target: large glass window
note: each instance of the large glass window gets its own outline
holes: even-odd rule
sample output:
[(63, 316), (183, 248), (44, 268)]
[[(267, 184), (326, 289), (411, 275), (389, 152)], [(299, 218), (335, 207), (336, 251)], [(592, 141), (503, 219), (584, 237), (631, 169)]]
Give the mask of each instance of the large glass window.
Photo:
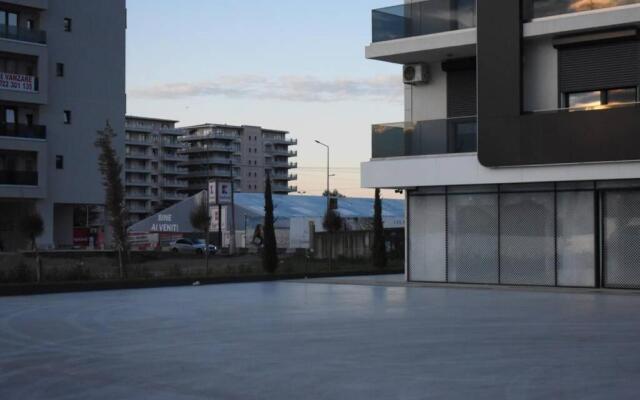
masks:
[(598, 109), (612, 107), (619, 105), (628, 104), (637, 102), (638, 91), (636, 87), (631, 87), (629, 88), (620, 88), (599, 90), (584, 92), (567, 93), (565, 101), (566, 107), (573, 109)]

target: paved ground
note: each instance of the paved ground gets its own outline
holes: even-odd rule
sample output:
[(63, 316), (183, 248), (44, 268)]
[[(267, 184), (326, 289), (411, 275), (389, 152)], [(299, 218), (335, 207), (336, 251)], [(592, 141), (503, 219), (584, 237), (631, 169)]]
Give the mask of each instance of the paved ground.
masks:
[(0, 399), (403, 399), (637, 399), (640, 382), (640, 296), (587, 293), (557, 293), (518, 291), (326, 284), (309, 281), (105, 292), (0, 299)]

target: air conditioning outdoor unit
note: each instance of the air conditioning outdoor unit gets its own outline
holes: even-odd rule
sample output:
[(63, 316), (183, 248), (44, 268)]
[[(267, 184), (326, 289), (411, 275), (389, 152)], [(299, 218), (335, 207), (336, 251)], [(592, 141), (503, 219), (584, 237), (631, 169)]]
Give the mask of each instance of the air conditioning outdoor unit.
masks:
[(411, 85), (421, 85), (428, 84), (430, 80), (430, 71), (428, 65), (422, 64), (410, 64), (404, 66), (403, 73), (404, 83)]

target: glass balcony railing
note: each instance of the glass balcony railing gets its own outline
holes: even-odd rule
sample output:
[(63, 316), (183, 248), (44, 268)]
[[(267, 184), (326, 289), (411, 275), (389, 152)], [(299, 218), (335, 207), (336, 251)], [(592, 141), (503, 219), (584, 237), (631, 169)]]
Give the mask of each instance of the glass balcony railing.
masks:
[(29, 186), (38, 186), (38, 173), (34, 171), (26, 171), (4, 170), (0, 170), (0, 185), (6, 185)]
[(463, 117), (438, 120), (422, 121), (416, 123), (408, 122), (389, 124), (374, 125), (372, 132), (372, 158), (380, 158), (458, 153), (477, 152), (477, 117)]
[(640, 0), (523, 0), (524, 4), (523, 8), (524, 12), (525, 20), (529, 20), (535, 18), (539, 18), (551, 16), (585, 11), (589, 11), (613, 7), (636, 4), (640, 4)]
[(420, 2), (411, 3), (373, 10), (372, 15), (372, 23), (373, 33), (372, 42), (377, 42), (450, 31), (476, 27), (476, 0), (429, 0)]
[(38, 30), (31, 30), (8, 25), (0, 24), (0, 38), (2, 38), (26, 42), (37, 43), (42, 44), (46, 44), (46, 32)]
[(32, 139), (46, 139), (46, 126), (34, 125), (19, 124), (7, 123), (0, 123), (0, 136), (11, 137), (25, 138)]

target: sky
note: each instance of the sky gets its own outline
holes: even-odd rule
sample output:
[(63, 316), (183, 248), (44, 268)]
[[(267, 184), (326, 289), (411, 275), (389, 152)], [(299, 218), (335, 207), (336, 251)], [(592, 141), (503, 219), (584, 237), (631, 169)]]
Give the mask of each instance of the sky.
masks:
[[(319, 140), (331, 146), (332, 187), (349, 196), (370, 196), (373, 192), (360, 188), (360, 163), (369, 159), (371, 154), (371, 124), (403, 121), (401, 66), (364, 59), (364, 48), (371, 40), (371, 9), (399, 4), (401, 0), (323, 0), (314, 2), (301, 0), (128, 0), (127, 69), (128, 114), (179, 120), (181, 126), (208, 122), (259, 126), (290, 131), (291, 137), (298, 139), (298, 191), (308, 194), (321, 194), (326, 186), (326, 150), (314, 142)], [(386, 192), (385, 197), (394, 197), (394, 193)]]

